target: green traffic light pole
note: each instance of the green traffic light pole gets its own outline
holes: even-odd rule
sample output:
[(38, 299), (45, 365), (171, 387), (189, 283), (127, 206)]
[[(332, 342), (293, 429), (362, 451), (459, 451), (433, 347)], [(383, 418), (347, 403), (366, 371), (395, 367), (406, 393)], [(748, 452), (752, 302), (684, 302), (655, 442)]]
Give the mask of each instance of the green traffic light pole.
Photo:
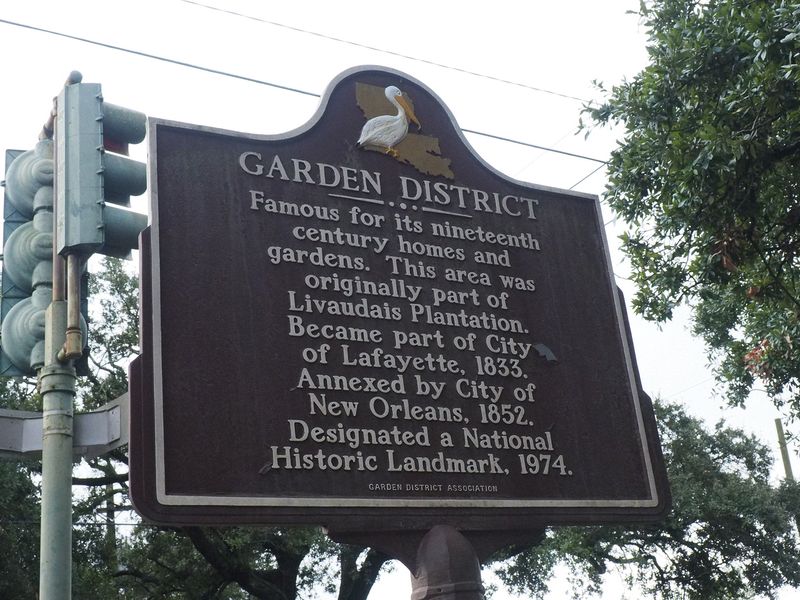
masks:
[[(65, 260), (58, 254), (54, 244), (52, 301), (46, 313), (45, 330), (45, 363), (39, 373), (39, 384), (43, 405), (42, 474), (40, 553), (40, 600), (67, 600), (71, 599), (72, 533), (72, 496), (73, 416), (76, 381), (76, 372), (71, 360), (62, 360), (67, 330), (67, 308), (65, 284)], [(72, 73), (65, 85), (80, 82), (80, 74)], [(59, 156), (55, 156), (54, 176), (58, 177)], [(59, 216), (54, 213), (54, 240)], [(48, 127), (52, 121), (48, 121), (42, 135), (47, 137)], [(71, 297), (72, 303), (80, 300)]]
[(64, 343), (66, 327), (66, 301), (54, 299), (46, 313), (45, 349), (46, 363), (40, 371), (39, 382), (43, 403), (42, 478), (41, 509), (40, 572), (40, 600), (68, 600), (71, 596), (72, 529), (72, 467), (73, 445), (73, 412), (76, 376), (74, 367), (69, 363), (62, 363), (56, 358)]
[(147, 216), (110, 206), (106, 202), (129, 205), (129, 195), (139, 195), (146, 190), (145, 164), (106, 152), (106, 145), (125, 152), (128, 143), (137, 143), (145, 139), (145, 114), (103, 102), (100, 84), (83, 84), (81, 73), (71, 72), (40, 137), (54, 139), (53, 265), (52, 301), (46, 313), (44, 366), (40, 369), (39, 382), (43, 404), (42, 505), (40, 575), (40, 600), (68, 600), (71, 596), (73, 410), (76, 384), (75, 360), (81, 357), (84, 345), (80, 309), (80, 279), (86, 259), (94, 252), (123, 257), (138, 245), (138, 235), (147, 224)]

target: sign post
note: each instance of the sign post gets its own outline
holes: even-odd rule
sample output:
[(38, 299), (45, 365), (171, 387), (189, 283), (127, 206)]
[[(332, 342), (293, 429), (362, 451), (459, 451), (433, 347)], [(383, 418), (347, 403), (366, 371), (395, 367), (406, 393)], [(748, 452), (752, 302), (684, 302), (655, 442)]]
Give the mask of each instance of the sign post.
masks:
[(150, 520), (170, 524), (322, 524), (338, 539), (361, 541), (386, 550), (414, 568), (425, 547), (463, 547), (456, 540), (462, 533), (480, 560), (511, 540), (532, 539), (548, 524), (642, 521), (661, 518), (670, 502), (652, 409), (638, 379), (622, 301), (615, 287), (597, 197), (511, 181), (476, 156), (445, 106), (429, 89), (399, 71), (355, 68), (333, 82), (316, 116), (303, 128), (280, 136), (244, 134), (150, 119), (151, 230), (144, 238), (142, 258), (142, 357), (131, 370), (131, 494), (137, 510)]

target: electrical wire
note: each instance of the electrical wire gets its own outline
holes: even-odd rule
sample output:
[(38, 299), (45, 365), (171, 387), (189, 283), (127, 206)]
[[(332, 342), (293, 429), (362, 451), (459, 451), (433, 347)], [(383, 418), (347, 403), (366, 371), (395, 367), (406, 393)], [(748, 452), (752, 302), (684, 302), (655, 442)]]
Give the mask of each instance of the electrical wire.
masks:
[(482, 132), (465, 128), (462, 128), (462, 132), (474, 134), (494, 139), (501, 141), (529, 147), (581, 159), (601, 163), (601, 166), (607, 164), (607, 161), (575, 153), (565, 151), (521, 141), (506, 137)]
[[(317, 98), (322, 97), (320, 94), (297, 88), (247, 76), (232, 73), (145, 52), (102, 42), (53, 30), (30, 25), (0, 18), (0, 23), (97, 46), (175, 65), (213, 74), (258, 84), (290, 92)], [(469, 129), (461, 128), (464, 132), (545, 151), (581, 159), (605, 164), (606, 162), (599, 159), (514, 139)]]
[(605, 166), (606, 166), (607, 162), (600, 165), (585, 176), (567, 189), (572, 190), (593, 175)]
[(218, 75), (233, 78), (274, 88), (318, 98), (320, 95), (312, 92), (263, 80), (206, 67), (199, 65), (127, 48), (57, 31), (12, 21), (0, 18), (0, 22), (5, 24), (81, 42), (138, 56)]
[[(143, 522), (139, 523), (131, 522), (103, 521), (91, 522), (85, 522), (77, 521), (72, 524), (77, 527), (107, 527), (111, 526), (132, 527), (143, 527), (158, 528), (159, 526)], [(11, 525), (28, 526), (30, 525), (41, 526), (41, 520), (30, 519), (28, 520), (0, 520), (0, 525), (4, 526)]]
[(671, 393), (663, 397), (664, 400), (669, 400), (695, 388), (705, 384), (715, 379), (715, 377), (711, 376), (693, 384), (676, 392)]
[(317, 37), (327, 40), (393, 56), (485, 79), (530, 90), (535, 92), (547, 94), (588, 104), (590, 100), (555, 91), (537, 87), (506, 79), (457, 67), (372, 46), (324, 34), (246, 14), (205, 4), (192, 0), (178, 0), (181, 2), (234, 16)]
[[(521, 168), (517, 170), (515, 177), (519, 179), (521, 174), (522, 174), (530, 168), (544, 156), (543, 152), (536, 155)], [(548, 147), (556, 148), (565, 140), (569, 137), (573, 136), (575, 132), (573, 127), (566, 133), (560, 137), (555, 141)]]

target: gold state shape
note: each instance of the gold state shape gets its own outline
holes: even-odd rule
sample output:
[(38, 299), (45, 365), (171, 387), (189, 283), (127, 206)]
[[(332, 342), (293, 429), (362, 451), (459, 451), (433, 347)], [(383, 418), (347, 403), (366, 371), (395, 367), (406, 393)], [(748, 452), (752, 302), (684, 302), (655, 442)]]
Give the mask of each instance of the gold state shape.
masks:
[[(411, 165), (421, 173), (432, 176), (442, 176), (449, 179), (454, 179), (454, 175), (450, 167), (451, 160), (441, 156), (439, 141), (436, 137), (409, 132), (402, 141), (394, 147), (396, 154), (395, 158), (401, 162)], [(364, 83), (356, 83), (356, 102), (367, 120), (380, 115), (390, 114), (395, 110), (385, 96), (384, 88)], [(381, 147), (366, 145), (365, 149), (382, 153), (386, 153), (386, 149)], [(413, 106), (413, 102), (406, 95), (406, 100)]]

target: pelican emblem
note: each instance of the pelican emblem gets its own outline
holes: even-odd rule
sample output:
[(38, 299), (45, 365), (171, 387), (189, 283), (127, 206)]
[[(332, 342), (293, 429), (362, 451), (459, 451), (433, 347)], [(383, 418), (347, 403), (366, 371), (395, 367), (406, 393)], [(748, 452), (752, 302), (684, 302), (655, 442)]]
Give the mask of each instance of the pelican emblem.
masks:
[(364, 125), (357, 143), (357, 147), (372, 146), (385, 149), (385, 153), (392, 155), (394, 158), (398, 158), (398, 154), (394, 147), (406, 137), (410, 121), (414, 122), (420, 130), (421, 126), (408, 101), (401, 91), (395, 86), (387, 86), (384, 91), (387, 100), (397, 108), (397, 115), (379, 115), (368, 120)]

